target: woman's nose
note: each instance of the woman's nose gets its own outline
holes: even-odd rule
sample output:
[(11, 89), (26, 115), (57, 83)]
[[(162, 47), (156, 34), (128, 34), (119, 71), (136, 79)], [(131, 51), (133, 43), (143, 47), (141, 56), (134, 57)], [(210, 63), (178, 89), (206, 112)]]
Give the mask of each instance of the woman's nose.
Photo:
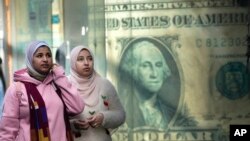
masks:
[(43, 59), (43, 61), (48, 61), (48, 57), (44, 56)]
[(88, 60), (85, 59), (84, 61), (84, 65), (88, 65), (89, 64)]

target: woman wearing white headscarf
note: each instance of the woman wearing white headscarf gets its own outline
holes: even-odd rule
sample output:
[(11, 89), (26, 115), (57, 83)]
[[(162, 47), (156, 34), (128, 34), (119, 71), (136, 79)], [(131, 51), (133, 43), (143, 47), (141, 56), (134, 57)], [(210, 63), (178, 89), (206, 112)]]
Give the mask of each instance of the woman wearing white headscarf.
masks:
[(75, 136), (75, 141), (112, 141), (109, 131), (118, 127), (125, 122), (125, 113), (123, 108), (117, 95), (117, 93), (113, 85), (106, 79), (100, 76), (94, 69), (94, 58), (93, 54), (89, 48), (82, 46), (77, 46), (71, 51), (71, 55), (70, 59), (71, 67), (69, 79), (77, 88), (85, 104), (85, 108), (83, 112), (79, 115), (73, 118), (72, 123), (74, 128)]
[(33, 41), (27, 47), (25, 59), (27, 67), (19, 70), (14, 73), (14, 81), (7, 90), (5, 96), (2, 116), (0, 122), (0, 141), (52, 141), (71, 141), (74, 139), (70, 135), (71, 131), (69, 122), (67, 118), (67, 113), (73, 114), (77, 114), (81, 113), (84, 107), (84, 104), (79, 95), (76, 88), (69, 82), (67, 77), (64, 75), (64, 71), (62, 67), (57, 65), (53, 65), (52, 54), (48, 44), (43, 41)]

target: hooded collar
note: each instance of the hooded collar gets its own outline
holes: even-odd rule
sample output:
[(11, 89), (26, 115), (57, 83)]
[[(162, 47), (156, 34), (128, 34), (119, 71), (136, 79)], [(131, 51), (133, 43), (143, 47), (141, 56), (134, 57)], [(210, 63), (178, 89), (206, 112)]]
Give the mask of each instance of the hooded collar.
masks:
[(53, 77), (52, 73), (49, 73), (45, 78), (43, 81), (40, 81), (30, 76), (29, 72), (28, 74), (28, 69), (27, 68), (21, 69), (14, 72), (14, 81), (20, 81), (33, 83), (37, 85), (44, 83), (42, 84), (48, 84), (52, 82), (53, 81)]

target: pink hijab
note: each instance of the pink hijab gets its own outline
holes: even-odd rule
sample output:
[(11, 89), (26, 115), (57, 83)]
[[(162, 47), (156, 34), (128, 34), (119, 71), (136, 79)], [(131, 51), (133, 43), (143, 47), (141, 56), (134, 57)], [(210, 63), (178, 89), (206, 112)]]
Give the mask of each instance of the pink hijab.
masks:
[(89, 78), (84, 78), (79, 75), (78, 74), (76, 71), (76, 64), (77, 58), (81, 50), (82, 51), (84, 49), (88, 50), (93, 58), (93, 63), (94, 61), (94, 57), (92, 51), (88, 48), (84, 46), (77, 46), (73, 48), (70, 55), (70, 62), (71, 66), (70, 70), (70, 74), (69, 78), (74, 85), (76, 86), (86, 105), (87, 105), (90, 107), (97, 105), (99, 100), (99, 93), (101, 85), (100, 79), (100, 75), (96, 73), (95, 69), (92, 74)]

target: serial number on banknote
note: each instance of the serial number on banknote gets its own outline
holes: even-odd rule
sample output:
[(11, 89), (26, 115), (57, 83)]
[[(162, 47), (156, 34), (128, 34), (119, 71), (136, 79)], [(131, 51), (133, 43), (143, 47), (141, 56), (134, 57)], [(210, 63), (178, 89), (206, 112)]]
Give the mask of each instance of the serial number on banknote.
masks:
[(242, 37), (222, 37), (220, 38), (197, 38), (195, 39), (196, 45), (196, 47), (200, 48), (201, 47), (213, 48), (226, 47), (242, 47), (246, 46), (246, 38)]

